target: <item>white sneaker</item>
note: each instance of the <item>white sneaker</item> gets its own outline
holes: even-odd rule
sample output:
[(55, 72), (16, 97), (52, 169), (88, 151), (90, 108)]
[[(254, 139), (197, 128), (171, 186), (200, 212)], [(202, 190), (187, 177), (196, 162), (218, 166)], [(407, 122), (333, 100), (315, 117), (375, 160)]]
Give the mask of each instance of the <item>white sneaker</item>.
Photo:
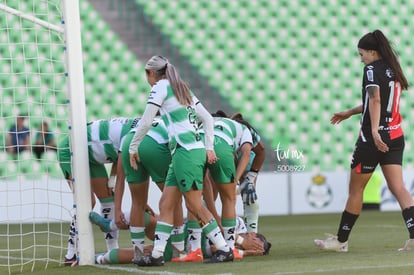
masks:
[(327, 234), (328, 236), (328, 238), (324, 240), (315, 239), (314, 242), (316, 246), (323, 250), (329, 250), (339, 252), (348, 252), (348, 241), (342, 243), (338, 241), (337, 236), (329, 234)]
[(397, 250), (400, 251), (406, 251), (413, 250), (414, 248), (414, 239), (408, 239), (405, 243), (404, 247), (403, 247)]

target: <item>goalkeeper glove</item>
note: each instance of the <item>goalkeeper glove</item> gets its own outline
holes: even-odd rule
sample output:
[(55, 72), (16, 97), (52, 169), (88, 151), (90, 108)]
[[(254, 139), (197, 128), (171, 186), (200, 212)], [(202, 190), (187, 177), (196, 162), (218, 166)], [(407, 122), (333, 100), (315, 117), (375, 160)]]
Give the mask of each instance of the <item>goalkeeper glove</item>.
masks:
[(254, 185), (255, 180), (256, 182), (257, 175), (258, 173), (253, 171), (249, 171), (246, 175), (243, 182), (238, 186), (238, 190), (241, 193), (243, 202), (247, 204), (248, 205), (253, 204), (257, 200), (257, 196), (256, 191)]
[(241, 194), (242, 189), (245, 187), (246, 182), (256, 183), (254, 182), (256, 182), (257, 174), (258, 176), (258, 171), (254, 170), (255, 171), (250, 171), (246, 173), (242, 183), (238, 182), (236, 188), (236, 193), (237, 195)]

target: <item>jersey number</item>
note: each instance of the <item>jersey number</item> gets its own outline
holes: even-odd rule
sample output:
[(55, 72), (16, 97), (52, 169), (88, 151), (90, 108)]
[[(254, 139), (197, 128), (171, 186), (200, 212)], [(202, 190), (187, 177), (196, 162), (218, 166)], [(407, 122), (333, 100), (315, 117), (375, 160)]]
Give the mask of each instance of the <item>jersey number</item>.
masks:
[(399, 82), (391, 81), (389, 83), (390, 90), (390, 94), (388, 103), (387, 108), (387, 112), (390, 113), (393, 111), (393, 106), (395, 101), (395, 110), (398, 110), (399, 108), (399, 103), (401, 91), (401, 86)]
[(188, 117), (189, 121), (193, 126), (195, 131), (195, 137), (198, 142), (199, 140), (200, 142), (201, 138), (198, 132), (198, 120), (195, 109), (190, 106), (187, 106)]

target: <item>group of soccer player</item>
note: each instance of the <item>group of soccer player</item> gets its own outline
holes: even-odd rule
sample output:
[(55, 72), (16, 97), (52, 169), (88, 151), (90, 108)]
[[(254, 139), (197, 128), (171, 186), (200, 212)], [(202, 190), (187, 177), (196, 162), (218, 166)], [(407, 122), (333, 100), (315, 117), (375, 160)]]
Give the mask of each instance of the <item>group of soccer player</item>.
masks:
[[(264, 146), (256, 130), (238, 113), (230, 117), (220, 110), (211, 115), (182, 80), (174, 66), (163, 56), (154, 56), (146, 63), (145, 70), (151, 89), (144, 114), (139, 118), (117, 118), (97, 120), (87, 125), (89, 161), (91, 180), (92, 202), (96, 196), (101, 205), (100, 214), (91, 211), (90, 220), (101, 228), (104, 233), (108, 252), (97, 257), (97, 263), (116, 263), (133, 262), (140, 266), (159, 266), (170, 260), (174, 262), (225, 262), (251, 255), (264, 255), (268, 253), (271, 245), (262, 235), (257, 233), (258, 217), (258, 205), (255, 187), (258, 173), (262, 166), (265, 156)], [(71, 176), (69, 138), (60, 142), (58, 155), (63, 173), (70, 184)], [(150, 179), (156, 183), (162, 192), (158, 215), (147, 204)], [(74, 217), (71, 226), (65, 263), (70, 264), (76, 261), (76, 217)], [(129, 229), (133, 247), (127, 249), (118, 249), (119, 229)], [(131, 213), (124, 213), (121, 209), (125, 180), (131, 192)], [(245, 221), (236, 217), (236, 193), (242, 194)], [(217, 196), (221, 199), (222, 211), (219, 216), (214, 206)], [(146, 236), (155, 241), (150, 250), (144, 241)], [(108, 178), (105, 163), (112, 163), (112, 169)], [(183, 216), (182, 202), (184, 198), (187, 216)]]
[[(102, 216), (94, 212), (90, 212), (90, 220), (105, 232), (108, 252), (96, 258), (98, 263), (133, 262), (140, 266), (160, 266), (169, 260), (173, 262), (204, 261), (204, 257), (209, 257), (208, 262), (214, 263), (232, 261), (245, 255), (263, 255), (268, 253), (270, 244), (257, 233), (258, 215), (258, 204), (255, 190), (257, 175), (264, 161), (264, 149), (257, 131), (238, 114), (229, 117), (221, 111), (215, 113), (216, 119), (208, 112), (182, 79), (172, 64), (164, 56), (153, 56), (145, 65), (146, 78), (151, 87), (145, 111), (141, 118), (101, 120), (88, 125), (89, 152), (92, 190), (101, 203)], [(358, 52), (364, 65), (362, 89), (362, 105), (333, 115), (331, 123), (336, 124), (354, 115), (361, 114), (361, 127), (352, 158), (348, 199), (340, 221), (337, 234), (323, 240), (317, 239), (313, 242), (321, 249), (347, 253), (349, 235), (362, 209), (363, 190), (375, 169), (380, 165), (390, 190), (399, 202), (410, 237), (400, 251), (414, 250), (414, 200), (404, 185), (402, 173), (404, 141), (399, 104), (401, 92), (409, 87), (394, 50), (389, 41), (379, 29), (364, 35), (358, 42)], [(149, 179), (154, 180), (162, 191), (158, 216), (147, 204)], [(237, 219), (235, 208), (238, 189), (240, 191), (244, 206), (247, 231), (253, 231), (252, 235), (243, 235), (243, 220)], [(123, 250), (117, 247), (117, 233), (118, 229), (129, 229), (133, 247)], [(131, 213), (122, 213), (121, 206), (125, 180), (127, 181), (132, 195)], [(70, 149), (59, 152), (61, 166), (66, 178), (70, 180)], [(72, 246), (75, 229), (71, 228), (67, 257), (68, 262), (74, 259), (76, 251)], [(219, 195), (223, 208), (220, 216), (215, 209), (214, 201)], [(114, 162), (108, 186), (108, 176), (104, 166), (105, 162)], [(188, 215), (184, 218), (181, 206), (184, 199)], [(145, 236), (153, 240), (153, 246), (144, 245)], [(65, 140), (60, 147), (69, 149), (69, 141)]]

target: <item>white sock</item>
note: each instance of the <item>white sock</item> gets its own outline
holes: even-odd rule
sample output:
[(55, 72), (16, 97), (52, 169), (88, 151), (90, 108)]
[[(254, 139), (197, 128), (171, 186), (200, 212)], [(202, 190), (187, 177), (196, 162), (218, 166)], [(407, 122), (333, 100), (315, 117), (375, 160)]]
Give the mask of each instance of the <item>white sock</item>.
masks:
[(202, 229), (200, 228), (196, 229), (192, 229), (187, 231), (189, 232), (188, 239), (188, 243), (191, 251), (194, 251), (200, 248), (201, 248)]
[(135, 248), (138, 248), (140, 253), (144, 254), (143, 253), (144, 249), (145, 237), (145, 227), (138, 227), (130, 226), (130, 235), (132, 243), (135, 252)]
[(223, 232), (225, 240), (227, 244), (230, 248), (234, 249), (235, 245), (235, 227), (223, 227)]
[(212, 255), (211, 246), (213, 245), (212, 243), (206, 235), (205, 239), (205, 243), (204, 252), (207, 254), (204, 256), (211, 257)]
[[(115, 230), (108, 233), (104, 233), (104, 237), (106, 242), (107, 250), (109, 251), (113, 249), (119, 248), (118, 242), (119, 230)], [(104, 202), (106, 203), (101, 202), (101, 211), (102, 215), (104, 218), (113, 220), (114, 218), (114, 202), (112, 201), (110, 202)]]
[(207, 237), (209, 238), (216, 248), (217, 250), (221, 250), (227, 252), (228, 252), (230, 248), (229, 247), (224, 239), (223, 235), (220, 228), (215, 220), (213, 220), (208, 223), (202, 227), (202, 229)]
[(182, 226), (174, 226), (172, 230), (171, 237), (170, 235), (171, 240), (171, 244), (180, 252), (185, 250), (184, 233), (184, 225), (180, 225)]
[(71, 259), (76, 253), (76, 216), (75, 214), (72, 218), (71, 224), (70, 225), (70, 229), (68, 241), (67, 252), (65, 256), (67, 259)]
[(188, 249), (186, 250), (193, 251), (194, 251), (200, 248), (201, 248), (202, 234), (202, 230), (200, 226), (197, 221), (191, 220), (190, 219), (187, 223), (187, 229), (188, 235), (187, 239)]
[(173, 225), (160, 221), (158, 221), (156, 226), (155, 233), (154, 247), (152, 252), (152, 256), (155, 258), (159, 258), (159, 257), (163, 256), (167, 243), (172, 231)]
[(259, 207), (258, 200), (256, 200), (255, 203), (249, 205), (245, 204), (243, 204), (244, 210), (245, 221), (247, 228), (248, 232), (253, 232), (257, 233), (258, 225), (259, 211)]
[(110, 252), (106, 252), (106, 253), (102, 255), (98, 255), (96, 259), (97, 264), (109, 264), (111, 262), (110, 259)]

